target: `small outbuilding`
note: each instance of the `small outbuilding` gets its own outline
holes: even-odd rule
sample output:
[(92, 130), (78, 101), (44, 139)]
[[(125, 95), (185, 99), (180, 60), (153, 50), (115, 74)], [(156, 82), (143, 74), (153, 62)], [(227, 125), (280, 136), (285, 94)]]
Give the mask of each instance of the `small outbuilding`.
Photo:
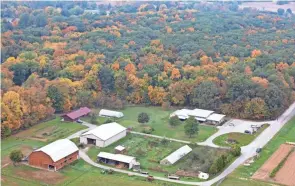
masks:
[(78, 155), (79, 150), (77, 146), (73, 142), (68, 139), (60, 139), (34, 151), (28, 156), (28, 161), (29, 165), (46, 169), (56, 171), (73, 162), (79, 158), (79, 153)]
[(161, 159), (160, 164), (165, 165), (172, 165), (179, 160), (191, 152), (193, 150), (187, 145), (186, 145), (182, 147), (172, 153), (168, 156), (162, 160)]
[(99, 116), (104, 117), (111, 117), (120, 118), (124, 116), (125, 115), (121, 112), (109, 110), (103, 109), (101, 109), (99, 113)]
[(123, 138), (127, 135), (127, 128), (126, 128), (115, 122), (111, 122), (113, 123), (104, 124), (97, 127), (87, 132), (83, 133), (80, 137), (80, 143), (87, 144), (93, 144), (99, 147), (105, 147)]
[(123, 146), (119, 145), (115, 147), (115, 153), (118, 154), (123, 154), (126, 150), (127, 149)]
[(87, 107), (83, 107), (79, 109), (69, 113), (62, 116), (65, 121), (69, 121), (73, 122), (76, 121), (81, 117), (86, 116), (90, 113), (91, 113), (91, 109), (90, 109)]
[(225, 119), (226, 115), (213, 113), (213, 114), (210, 115), (207, 119), (207, 123), (209, 123), (215, 125), (219, 125), (225, 121)]
[(107, 164), (108, 164), (120, 167), (121, 168), (126, 168), (130, 169), (133, 168), (134, 165), (137, 165), (136, 159), (135, 157), (119, 154), (115, 154), (104, 152), (100, 152), (97, 156), (97, 161), (100, 162)]

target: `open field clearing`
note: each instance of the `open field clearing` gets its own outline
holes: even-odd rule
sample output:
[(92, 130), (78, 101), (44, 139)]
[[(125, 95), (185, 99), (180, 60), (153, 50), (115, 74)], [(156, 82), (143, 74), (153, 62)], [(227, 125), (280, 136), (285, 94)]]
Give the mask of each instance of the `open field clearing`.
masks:
[(288, 154), (294, 147), (293, 145), (282, 144), (276, 152), (266, 161), (263, 165), (252, 177), (253, 179), (266, 180), (266, 181), (268, 180), (270, 181), (269, 175)]
[[(185, 135), (184, 130), (184, 125), (180, 125), (175, 127), (171, 127), (168, 122), (169, 116), (173, 111), (165, 111), (160, 107), (127, 107), (123, 110), (118, 110), (124, 113), (124, 117), (120, 119), (115, 119), (115, 121), (122, 125), (126, 127), (132, 127), (133, 131), (142, 132), (147, 128), (151, 127), (155, 130), (151, 134), (188, 141), (196, 142), (200, 142), (205, 140), (218, 130), (213, 126), (209, 126), (199, 125), (199, 131), (198, 135), (195, 135), (191, 138)], [(149, 122), (145, 124), (138, 123), (137, 121), (138, 113), (144, 112), (148, 114), (150, 118)], [(101, 124), (106, 121), (106, 118), (98, 117), (98, 122)], [(90, 117), (85, 117), (85, 121), (90, 121)], [(101, 109), (96, 109), (97, 113)]]
[(71, 122), (62, 122), (60, 117), (56, 117), (55, 119), (36, 125), (33, 127), (29, 129), (20, 132), (12, 136), (13, 137), (33, 140), (46, 142), (53, 141), (57, 139), (64, 138), (70, 135), (71, 134), (86, 128), (88, 127), (86, 127), (77, 123)]
[(259, 10), (266, 11), (277, 12), (277, 9), (281, 8), (286, 10), (286, 9), (290, 8), (293, 11), (295, 11), (295, 4), (294, 2), (290, 2), (287, 4), (281, 5), (277, 5), (276, 2), (243, 2), (239, 7), (240, 9), (247, 8), (254, 8)]
[[(249, 144), (266, 129), (269, 125), (265, 124), (267, 125), (263, 125), (260, 129), (259, 128), (255, 134), (248, 134), (235, 132), (222, 135), (218, 137), (213, 140), (214, 144), (221, 146), (230, 146), (233, 144), (237, 144), (240, 146), (245, 146)], [(229, 141), (231, 141), (234, 143), (229, 143)]]
[[(261, 186), (268, 185), (268, 183), (259, 181), (251, 180), (251, 176), (265, 163), (280, 146), (282, 144), (288, 141), (294, 142), (295, 140), (295, 118), (292, 118), (278, 133), (269, 143), (265, 146), (260, 154), (260, 156), (256, 161), (250, 165), (252, 166), (244, 166), (242, 165), (239, 167), (223, 181), (220, 185), (223, 186), (231, 185), (244, 186)], [(273, 185), (270, 182), (269, 185)]]

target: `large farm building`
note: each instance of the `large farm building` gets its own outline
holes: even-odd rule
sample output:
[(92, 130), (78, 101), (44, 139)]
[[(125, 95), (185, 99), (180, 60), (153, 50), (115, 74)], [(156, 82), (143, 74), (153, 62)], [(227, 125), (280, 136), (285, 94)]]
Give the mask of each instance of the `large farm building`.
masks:
[(105, 147), (119, 140), (127, 135), (127, 129), (119, 124), (114, 122), (112, 123), (104, 124), (97, 127), (85, 133), (80, 136), (80, 143), (87, 144), (93, 144), (99, 147)]
[(182, 110), (177, 110), (170, 115), (170, 117), (176, 116), (181, 120), (185, 120), (189, 118), (189, 117), (193, 117), (200, 122), (205, 122), (210, 124), (217, 125), (221, 124), (225, 119), (225, 115), (221, 114), (218, 114), (213, 111), (209, 110), (199, 109), (189, 110), (191, 109), (180, 109)]
[(34, 151), (29, 155), (28, 160), (29, 165), (42, 168), (56, 171), (71, 163), (79, 158), (79, 153), (78, 155), (79, 150), (77, 146), (71, 141), (67, 139), (60, 139), (41, 148)]

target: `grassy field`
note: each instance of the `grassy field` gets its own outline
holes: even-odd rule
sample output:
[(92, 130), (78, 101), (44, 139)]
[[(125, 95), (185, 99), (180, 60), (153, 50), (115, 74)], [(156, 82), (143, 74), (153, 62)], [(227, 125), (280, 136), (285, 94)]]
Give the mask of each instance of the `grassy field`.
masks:
[[(122, 145), (126, 147), (126, 155), (133, 156), (137, 158), (141, 165), (141, 169), (150, 173), (151, 175), (164, 177), (168, 174), (175, 174), (179, 170), (183, 170), (191, 172), (195, 172), (199, 171), (208, 172), (208, 170), (215, 158), (221, 153), (225, 152), (225, 150), (218, 149), (200, 146), (190, 145), (193, 150), (192, 152), (171, 166), (160, 165), (162, 164), (158, 163), (167, 156), (185, 144), (183, 144), (176, 142), (172, 142), (164, 141), (161, 139), (140, 136), (132, 134), (129, 134), (128, 136), (109, 146), (105, 148), (100, 148), (93, 146), (89, 149), (88, 154), (93, 161), (97, 161), (97, 154), (100, 152), (107, 152), (114, 153), (114, 148), (118, 145)], [(182, 177), (182, 180), (197, 181), (202, 181), (195, 177)]]
[(269, 184), (263, 182), (253, 181), (249, 182), (250, 178), (263, 164), (279, 147), (282, 144), (288, 141), (295, 142), (295, 118), (294, 116), (279, 132), (263, 149), (261, 153), (261, 156), (252, 164), (249, 167), (245, 166), (241, 166), (236, 169), (233, 173), (229, 175), (221, 185), (224, 186), (231, 185), (242, 186), (246, 185), (253, 186), (267, 185)]
[(252, 134), (238, 133), (237, 132), (225, 134), (218, 137), (213, 140), (214, 144), (221, 146), (230, 146), (232, 145), (227, 142), (229, 140), (227, 139), (235, 140), (239, 146), (245, 146), (249, 144), (262, 132), (270, 125), (265, 124), (267, 125), (264, 125), (259, 129), (258, 130), (255, 134), (251, 135)]
[(2, 170), (2, 177), (1, 184), (8, 186), (36, 186), (41, 185), (72, 186), (78, 186), (82, 185), (93, 186), (99, 185), (100, 186), (115, 186), (119, 185), (142, 186), (163, 185), (168, 186), (179, 186), (178, 184), (174, 184), (166, 183), (159, 181), (147, 182), (145, 178), (134, 177), (130, 177), (127, 175), (118, 173), (114, 173), (111, 175), (103, 174), (100, 169), (91, 166), (87, 164), (82, 160), (78, 160), (77, 162), (64, 168), (58, 172), (50, 172), (33, 168), (25, 165), (21, 165), (15, 166), (10, 165), (6, 167)]
[[(127, 127), (132, 127), (134, 131), (142, 132), (146, 126), (150, 126), (150, 127), (154, 128), (153, 134), (167, 137), (195, 142), (199, 142), (204, 141), (218, 130), (213, 126), (209, 126), (199, 125), (199, 134), (194, 136), (190, 138), (184, 134), (184, 125), (180, 125), (176, 127), (171, 127), (168, 122), (169, 116), (173, 111), (165, 111), (160, 107), (128, 107), (125, 109), (120, 111), (124, 113), (124, 117), (115, 121)], [(137, 118), (139, 113), (144, 112), (148, 114), (150, 118), (149, 122), (145, 124), (141, 124), (137, 122)], [(102, 123), (107, 119), (98, 117), (98, 122)], [(86, 117), (85, 120), (90, 121), (90, 117)], [(100, 109), (96, 109), (97, 114)]]

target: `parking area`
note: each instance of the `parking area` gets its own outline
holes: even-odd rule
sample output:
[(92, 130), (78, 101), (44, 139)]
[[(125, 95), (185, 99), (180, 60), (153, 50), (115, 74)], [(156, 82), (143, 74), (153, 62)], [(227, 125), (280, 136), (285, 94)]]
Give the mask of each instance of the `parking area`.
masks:
[(219, 147), (213, 143), (213, 140), (219, 136), (230, 133), (245, 133), (246, 130), (252, 132), (254, 126), (254, 128), (261, 127), (261, 125), (266, 124), (270, 124), (270, 125), (275, 121), (264, 121), (260, 122), (245, 120), (235, 119), (231, 119), (221, 126), (218, 126), (218, 132), (217, 132), (211, 136), (205, 141), (197, 144), (202, 145), (204, 145), (214, 147)]

